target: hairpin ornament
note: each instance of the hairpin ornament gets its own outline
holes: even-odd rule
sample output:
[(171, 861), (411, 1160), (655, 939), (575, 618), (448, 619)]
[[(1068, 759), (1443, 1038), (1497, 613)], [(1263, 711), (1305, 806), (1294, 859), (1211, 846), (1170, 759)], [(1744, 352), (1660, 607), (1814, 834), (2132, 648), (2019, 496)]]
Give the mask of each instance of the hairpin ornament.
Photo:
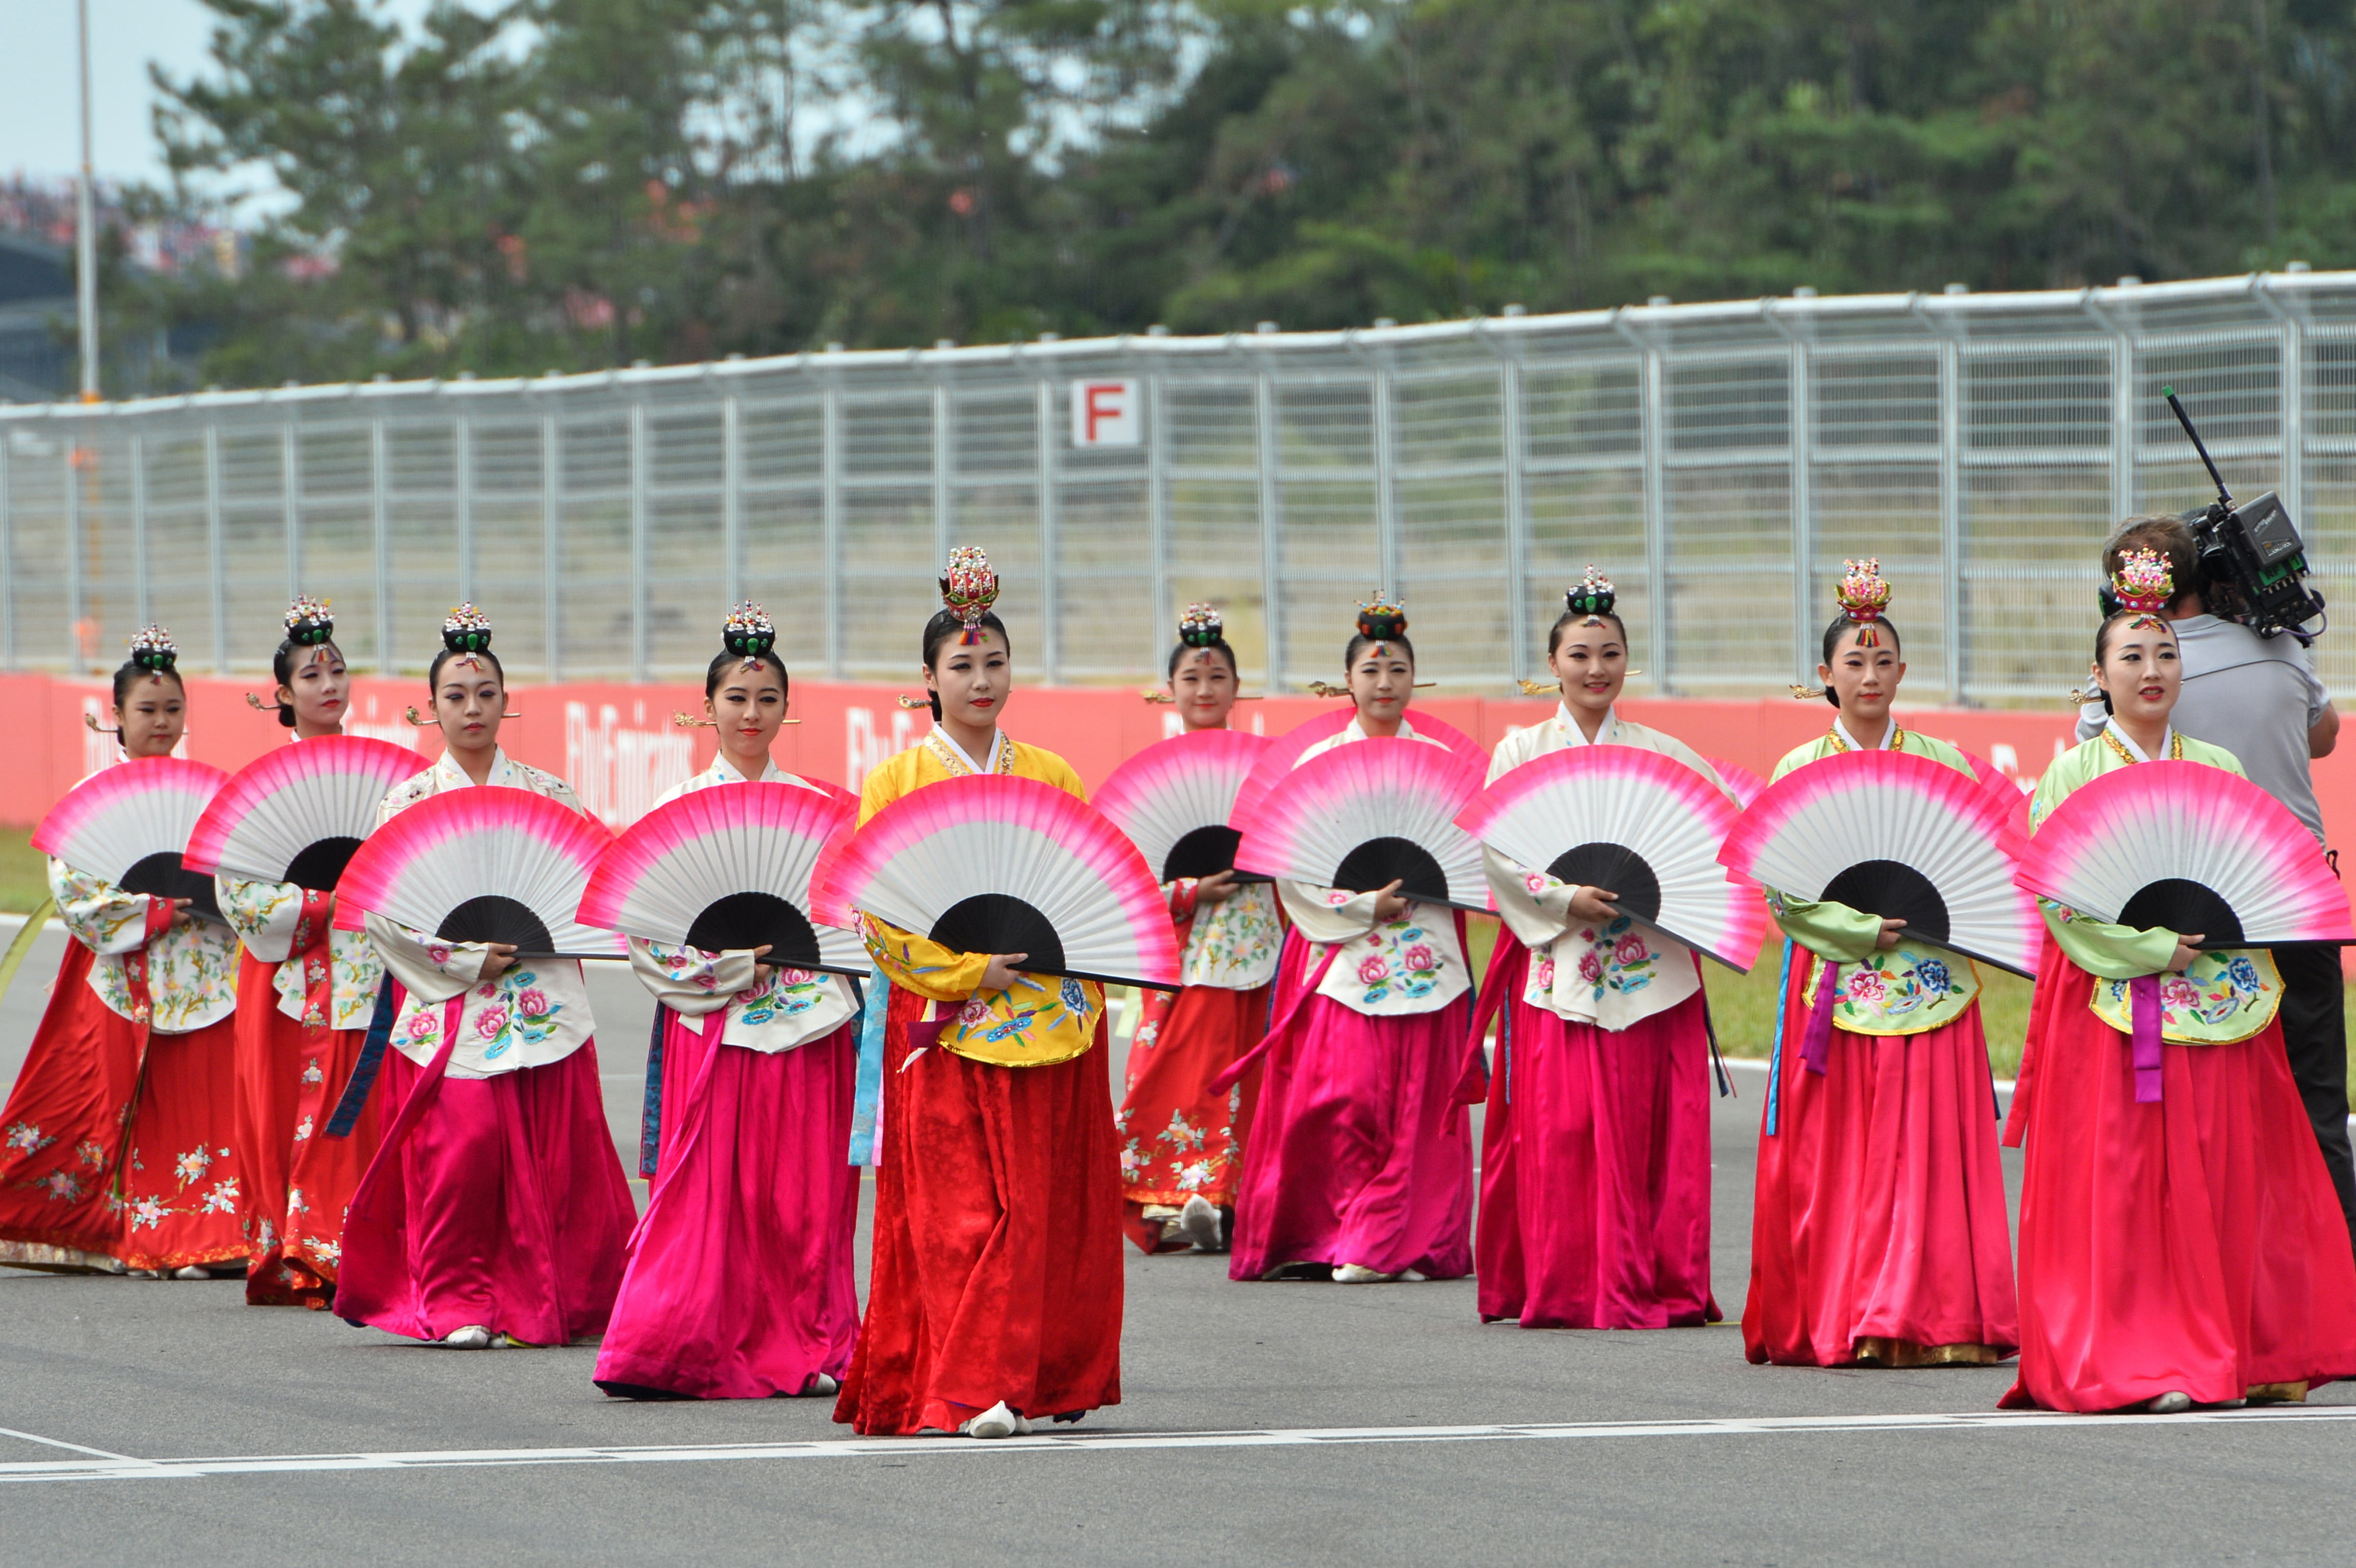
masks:
[(1178, 622), (1178, 635), (1181, 645), (1192, 648), (1207, 648), (1221, 645), (1224, 642), (1222, 616), (1214, 606), (1206, 603), (1196, 602), (1189, 604)]
[[(412, 705), (405, 709), (406, 720), (414, 727), (440, 727), (441, 721), (438, 717), (423, 717), (416, 707)], [(510, 710), (503, 712), (500, 716), (503, 720), (519, 719), (524, 716), (519, 711)]]
[(959, 639), (962, 645), (971, 645), (980, 642), (983, 617), (990, 613), (1000, 593), (1000, 581), (981, 547), (965, 546), (951, 550), (947, 573), (939, 580), (944, 606), (959, 619), (964, 626)]
[(335, 624), (330, 609), (331, 601), (316, 599), (308, 595), (297, 595), (284, 614), (287, 639), (297, 645), (314, 647), (328, 643), (332, 639)]
[(739, 655), (742, 658), (741, 670), (747, 672), (761, 669), (763, 656), (772, 653), (776, 640), (775, 627), (762, 606), (756, 603), (744, 602), (734, 606), (723, 626), (723, 645), (727, 651)]
[(2164, 628), (2166, 624), (2159, 616), (2174, 597), (2171, 570), (2165, 557), (2156, 549), (2126, 551), (2112, 580), (2113, 592), (2123, 612), (2136, 614), (2130, 629)]
[(1837, 600), (1842, 614), (1861, 628), (1858, 645), (1862, 647), (1879, 647), (1876, 624), (1883, 620), (1891, 597), (1890, 584), (1879, 575), (1878, 558), (1845, 560), (1846, 574), (1837, 588)]
[(159, 624), (149, 624), (133, 635), (128, 644), (128, 662), (152, 674), (171, 673), (175, 671), (178, 649), (167, 631)]
[[(680, 710), (674, 710), (671, 720), (674, 726), (680, 729), (705, 727), (719, 729), (720, 721), (715, 718), (697, 718)], [(802, 720), (785, 717), (778, 721), (782, 725), (798, 725)], [(748, 659), (747, 664), (755, 668), (759, 667), (756, 660)]]
[(1569, 613), (1584, 616), (1581, 625), (1590, 627), (1603, 624), (1602, 617), (1612, 613), (1617, 599), (1612, 583), (1590, 563), (1585, 569), (1581, 581), (1566, 593), (1566, 603)]

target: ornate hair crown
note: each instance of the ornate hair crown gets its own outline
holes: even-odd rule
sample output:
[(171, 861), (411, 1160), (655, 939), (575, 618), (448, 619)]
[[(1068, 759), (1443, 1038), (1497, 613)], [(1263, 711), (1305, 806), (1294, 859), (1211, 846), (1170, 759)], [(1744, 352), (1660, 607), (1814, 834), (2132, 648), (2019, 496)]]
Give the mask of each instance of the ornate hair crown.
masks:
[(1371, 602), (1363, 603), (1356, 622), (1358, 634), (1380, 643), (1404, 635), (1408, 629), (1408, 618), (1403, 603), (1378, 592)]
[(492, 626), (487, 615), (469, 601), (454, 608), (445, 619), (443, 628), (444, 647), (455, 653), (479, 654), (488, 651), (492, 639)]
[(284, 617), (288, 641), (299, 646), (318, 646), (332, 640), (335, 624), (330, 609), (331, 601), (315, 599), (306, 594), (294, 597)]
[(1874, 624), (1883, 619), (1891, 598), (1890, 584), (1879, 575), (1878, 557), (1861, 560), (1845, 560), (1846, 574), (1837, 587), (1837, 600), (1842, 614), (1863, 629), (1859, 641), (1860, 646), (1879, 646)]
[(2138, 613), (2138, 626), (2145, 621), (2155, 621), (2175, 597), (2171, 571), (2166, 558), (2155, 549), (2125, 552), (2110, 585), (2123, 613)]
[(962, 622), (964, 629), (959, 643), (969, 645), (980, 640), (982, 618), (991, 611), (1000, 593), (1000, 581), (981, 547), (965, 546), (951, 550), (947, 573), (939, 580), (944, 606)]
[(744, 669), (756, 668), (761, 656), (772, 652), (776, 639), (774, 625), (760, 604), (745, 601), (734, 606), (723, 624), (723, 635), (725, 650), (742, 656)]
[(1223, 620), (1215, 607), (1207, 603), (1191, 603), (1178, 622), (1178, 639), (1183, 645), (1194, 648), (1204, 648), (1220, 645), (1224, 643)]
[(1569, 613), (1585, 615), (1585, 625), (1598, 624), (1602, 616), (1611, 613), (1617, 600), (1612, 583), (1590, 564), (1586, 567), (1581, 581), (1566, 593), (1566, 603)]
[(143, 628), (131, 638), (128, 645), (128, 662), (144, 670), (157, 674), (175, 672), (178, 649), (167, 630), (159, 624), (151, 624)]

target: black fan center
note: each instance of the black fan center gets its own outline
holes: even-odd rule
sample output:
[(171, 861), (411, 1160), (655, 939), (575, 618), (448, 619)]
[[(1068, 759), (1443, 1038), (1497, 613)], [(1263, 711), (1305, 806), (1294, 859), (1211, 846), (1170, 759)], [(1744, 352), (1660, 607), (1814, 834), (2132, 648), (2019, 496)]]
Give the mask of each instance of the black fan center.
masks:
[(1642, 855), (1622, 845), (1596, 840), (1567, 850), (1547, 867), (1548, 874), (1563, 883), (1589, 887), (1616, 893), (1619, 911), (1648, 923), (1657, 921), (1662, 900), (1658, 877)]
[(818, 936), (809, 919), (788, 901), (766, 891), (740, 891), (716, 900), (703, 909), (687, 933), (687, 944), (708, 952), (755, 949), (766, 944), (771, 948), (766, 961), (789, 968), (812, 969), (821, 961)]
[(553, 955), (554, 946), (551, 933), (536, 912), (526, 903), (505, 895), (487, 894), (471, 898), (452, 908), (441, 923), (435, 935), (449, 941), (511, 944), (522, 955)]
[(1950, 918), (1944, 900), (1928, 878), (1913, 868), (1892, 860), (1876, 859), (1854, 863), (1827, 883), (1819, 896), (1822, 901), (1840, 902), (1883, 919), (1905, 921), (1905, 937), (1944, 944), (1949, 936)]
[(965, 898), (943, 912), (927, 933), (932, 941), (962, 953), (1027, 955), (1020, 967), (1034, 973), (1063, 974), (1066, 963), (1060, 937), (1046, 916), (1033, 905), (1012, 894), (986, 893)]
[(2145, 884), (2123, 907), (2116, 923), (2138, 930), (2157, 927), (2179, 933), (2200, 933), (2203, 948), (2244, 946), (2243, 927), (2235, 912), (2222, 897), (2205, 885), (2187, 879), (2169, 878)]
[(363, 842), (358, 837), (339, 836), (318, 839), (308, 845), (288, 863), (283, 880), (310, 891), (333, 891), (349, 861)]
[(1165, 857), (1160, 880), (1166, 882), (1186, 878), (1199, 879), (1234, 869), (1236, 851), (1240, 839), (1240, 831), (1221, 823), (1194, 828), (1177, 839)]
[(194, 912), (215, 921), (222, 921), (214, 878), (184, 869), (179, 851), (160, 851), (144, 857), (127, 870), (120, 884), (126, 891), (169, 899), (187, 898)]
[(1439, 904), (1450, 902), (1451, 895), (1445, 872), (1435, 857), (1422, 847), (1399, 837), (1382, 837), (1363, 841), (1343, 859), (1327, 885), (1352, 892), (1376, 891), (1397, 880), (1401, 896), (1418, 901)]

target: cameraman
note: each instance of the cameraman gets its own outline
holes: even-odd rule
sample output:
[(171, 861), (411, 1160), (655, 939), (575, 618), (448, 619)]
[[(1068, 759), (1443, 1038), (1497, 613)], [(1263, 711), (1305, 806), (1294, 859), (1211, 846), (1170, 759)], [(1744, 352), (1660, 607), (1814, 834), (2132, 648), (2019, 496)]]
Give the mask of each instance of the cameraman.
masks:
[[(2250, 780), (2281, 803), (2322, 843), (2326, 836), (2309, 771), (2309, 760), (2328, 755), (2335, 746), (2340, 718), (2312, 668), (2308, 650), (2292, 635), (2262, 637), (2244, 624), (2206, 613), (2196, 543), (2189, 524), (2176, 517), (2141, 516), (2124, 522), (2104, 549), (2104, 570), (2110, 576), (2127, 550), (2154, 549), (2166, 558), (2179, 592), (2166, 613), (2179, 639), (2183, 683), (2173, 722), (2183, 733), (2227, 749), (2240, 761)], [(2297, 944), (2273, 949), (2286, 992), (2278, 1013), (2288, 1061), (2356, 1245), (2356, 1161), (2351, 1161), (2340, 949), (2326, 944)], [(2082, 708), (2077, 737), (2082, 742), (2098, 735), (2108, 714), (2099, 702)]]

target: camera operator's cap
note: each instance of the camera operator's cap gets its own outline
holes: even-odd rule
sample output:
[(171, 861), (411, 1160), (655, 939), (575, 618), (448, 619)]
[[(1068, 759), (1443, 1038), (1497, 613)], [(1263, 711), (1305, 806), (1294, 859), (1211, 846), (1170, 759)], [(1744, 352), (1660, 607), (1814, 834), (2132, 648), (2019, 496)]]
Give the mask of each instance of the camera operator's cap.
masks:
[(2158, 618), (2175, 596), (2170, 569), (2165, 556), (2158, 550), (2149, 549), (2125, 552), (2110, 584), (2122, 612), (2136, 613), (2136, 627), (2163, 624)]
[(1862, 560), (1845, 560), (1846, 573), (1837, 588), (1837, 600), (1842, 615), (1863, 628), (1859, 640), (1859, 646), (1878, 646), (1878, 636), (1872, 627), (1883, 619), (1891, 597), (1891, 585), (1879, 575), (1878, 557)]

